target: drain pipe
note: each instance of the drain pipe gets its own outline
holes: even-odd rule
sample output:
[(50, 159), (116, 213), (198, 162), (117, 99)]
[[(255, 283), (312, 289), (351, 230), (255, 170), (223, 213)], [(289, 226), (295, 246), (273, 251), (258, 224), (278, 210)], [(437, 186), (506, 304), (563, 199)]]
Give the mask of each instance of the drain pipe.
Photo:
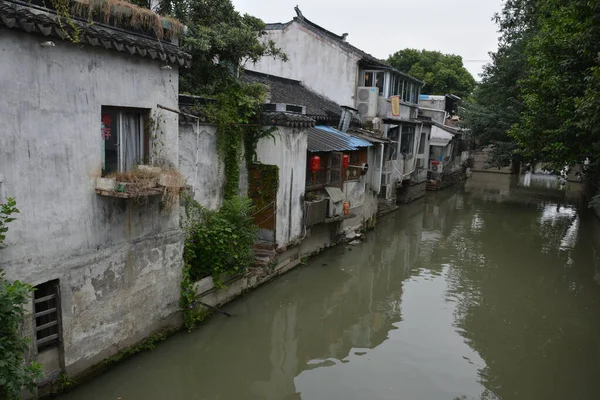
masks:
[(377, 188), (377, 194), (380, 194), (381, 192), (381, 187), (383, 172), (383, 164), (385, 152), (384, 143), (380, 143), (381, 154), (380, 157), (380, 163), (379, 167), (380, 179), (379, 184)]
[(194, 192), (198, 181), (199, 165), (199, 135), (200, 131), (199, 127), (200, 117), (171, 108), (157, 104), (157, 108), (159, 108), (168, 111), (191, 118), (195, 119), (196, 123), (195, 125), (196, 141), (196, 153), (195, 162), (194, 183)]

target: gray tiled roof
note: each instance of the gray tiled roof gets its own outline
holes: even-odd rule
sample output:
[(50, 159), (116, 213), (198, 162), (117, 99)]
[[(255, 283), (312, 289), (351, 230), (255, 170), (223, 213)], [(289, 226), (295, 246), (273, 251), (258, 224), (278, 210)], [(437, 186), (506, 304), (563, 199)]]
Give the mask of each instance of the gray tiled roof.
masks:
[[(110, 27), (96, 22), (90, 23), (72, 16), (71, 20), (79, 30), (80, 44), (101, 47), (108, 50), (117, 51), (150, 59), (183, 66), (191, 66), (191, 55), (181, 51), (177, 45), (135, 33)], [(68, 39), (67, 33), (73, 37), (74, 30), (70, 23), (61, 22), (56, 13), (51, 10), (43, 9), (22, 2), (6, 0), (0, 0), (0, 28), (6, 27), (15, 30), (21, 30), (33, 34), (37, 34), (47, 37), (54, 37), (66, 40)]]
[(243, 76), (244, 81), (261, 83), (269, 86), (270, 103), (281, 103), (297, 105), (301, 105), (306, 107), (306, 115), (311, 117), (319, 121), (324, 121), (329, 120), (337, 123), (341, 115), (342, 111), (341, 107), (334, 102), (318, 94), (307, 88), (299, 81), (252, 71), (246, 70)]

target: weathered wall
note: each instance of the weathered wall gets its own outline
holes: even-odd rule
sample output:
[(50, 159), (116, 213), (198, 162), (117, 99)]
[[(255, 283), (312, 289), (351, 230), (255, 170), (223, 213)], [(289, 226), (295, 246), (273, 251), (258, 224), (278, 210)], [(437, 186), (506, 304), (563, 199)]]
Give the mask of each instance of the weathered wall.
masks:
[[(179, 125), (179, 168), (186, 179), (187, 184), (191, 186), (193, 196), (195, 200), (208, 209), (215, 210), (221, 206), (223, 199), (224, 165), (217, 152), (217, 127), (210, 125), (198, 124), (191, 118), (181, 118)], [(240, 166), (239, 196), (247, 196), (247, 170), (243, 159)]]
[(356, 55), (327, 39), (316, 34), (297, 23), (294, 22), (282, 30), (267, 30), (263, 37), (265, 41), (271, 40), (287, 54), (289, 59), (286, 63), (266, 56), (248, 69), (274, 75), (299, 80), (318, 93), (342, 105), (354, 106), (354, 100), (358, 69), (357, 63), (359, 59)]
[(224, 169), (217, 153), (217, 145), (216, 126), (197, 125), (194, 121), (181, 119), (179, 127), (179, 163), (181, 172), (186, 178), (188, 183), (192, 188), (194, 199), (207, 208), (214, 210), (219, 207), (222, 201), (222, 188), (224, 180)]
[(491, 172), (500, 173), (510, 174), (512, 171), (512, 166), (504, 167), (500, 169), (488, 164), (488, 154), (491, 150), (490, 148), (486, 148), (481, 150), (471, 152), (471, 156), (473, 159), (473, 165), (472, 169), (475, 171), (487, 171)]
[(277, 197), (276, 243), (280, 246), (285, 246), (302, 237), (303, 231), (303, 202), (306, 174), (306, 160), (307, 134), (305, 129), (300, 129), (284, 127), (279, 127), (274, 139), (266, 138), (259, 142), (257, 148), (258, 161), (264, 164), (278, 165), (279, 169), (279, 186)]
[(182, 249), (176, 212), (165, 215), (159, 211), (159, 199), (151, 199), (146, 203), (98, 196), (94, 190), (95, 178), (101, 174), (101, 146), (100, 125), (102, 105), (145, 108), (161, 116), (166, 158), (177, 165), (178, 158), (177, 115), (157, 108), (157, 104), (177, 109), (178, 70), (162, 71), (159, 63), (115, 52), (103, 51), (61, 41), (54, 47), (40, 47), (38, 37), (4, 30), (0, 39), (0, 73), (3, 100), (0, 104), (0, 174), (4, 176), (3, 193), (16, 198), (21, 214), (11, 224), (6, 248), (0, 251), (0, 268), (5, 269), (8, 279), (19, 279), (35, 285), (59, 278), (62, 297), (62, 324), (66, 370), (79, 370), (119, 350), (122, 345), (140, 338), (151, 330), (171, 322), (178, 310), (178, 304)]
[(423, 104), (419, 110), (419, 115), (431, 118), (434, 122), (436, 122), (440, 124), (444, 124), (445, 122), (446, 112), (443, 110), (436, 110), (432, 109), (424, 108)]

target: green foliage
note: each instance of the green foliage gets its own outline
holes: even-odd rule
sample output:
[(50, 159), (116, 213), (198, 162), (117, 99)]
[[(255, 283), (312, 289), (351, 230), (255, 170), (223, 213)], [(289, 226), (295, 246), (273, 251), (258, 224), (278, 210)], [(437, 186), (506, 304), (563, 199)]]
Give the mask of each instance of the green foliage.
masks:
[(463, 65), (463, 61), (461, 56), (446, 54), (436, 51), (409, 49), (405, 49), (397, 52), (390, 56), (387, 61), (394, 67), (408, 74), (425, 82), (422, 93), (435, 95), (454, 94), (466, 99), (472, 92), (476, 85), (476, 82), (474, 78)]
[(69, 377), (66, 373), (62, 372), (55, 382), (58, 392), (60, 393), (64, 392), (68, 390), (77, 384), (77, 382)]
[(199, 323), (201, 322), (210, 314), (208, 310), (204, 308), (196, 301), (198, 294), (194, 288), (194, 280), (191, 279), (190, 274), (190, 266), (186, 262), (184, 265), (183, 276), (181, 286), (181, 291), (180, 306), (182, 310), (184, 322), (184, 326), (190, 331)]
[(244, 152), (247, 163), (251, 163), (256, 157), (256, 146), (261, 137), (272, 136), (273, 130), (258, 125), (260, 121), (260, 107), (265, 102), (266, 89), (263, 85), (246, 83), (239, 81), (229, 86), (223, 93), (217, 95), (217, 104), (207, 106), (206, 111), (210, 122), (218, 124), (217, 135), (217, 152), (224, 163), (225, 175), (225, 181), (223, 190), (224, 198), (229, 199), (239, 194), (240, 165)]
[(582, 163), (589, 157), (596, 164), (600, 154), (594, 147), (600, 142), (598, 128), (594, 123), (600, 110), (600, 105), (597, 101), (600, 42), (600, 1), (572, 1), (545, 0), (537, 2), (537, 13), (530, 36), (524, 48), (528, 64), (528, 76), (521, 81), (524, 106), (519, 122), (511, 128), (510, 133), (516, 140), (527, 158), (535, 158), (546, 161), (556, 170)]
[(26, 364), (25, 359), (30, 341), (22, 336), (19, 329), (26, 311), (24, 307), (30, 300), (30, 295), (33, 289), (31, 286), (17, 281), (10, 283), (4, 278), (4, 273), (0, 269), (0, 322), (0, 368), (0, 400), (16, 400), (22, 398), (22, 390), (26, 388), (31, 390), (35, 389), (38, 380), (42, 374), (42, 369), (40, 364), (34, 362)]
[(493, 61), (485, 70), (482, 82), (471, 102), (467, 104), (464, 115), (466, 126), (482, 146), (494, 141), (513, 142), (512, 156), (522, 156), (525, 161), (533, 162), (541, 160), (555, 170), (589, 161), (585, 169), (589, 179), (599, 170), (600, 146), (600, 0), (577, 0), (568, 2), (560, 0), (508, 0), (496, 18), (501, 34), (498, 52), (492, 55)]
[(257, 229), (252, 216), (254, 208), (250, 199), (237, 196), (224, 201), (220, 209), (216, 211), (208, 210), (190, 198), (186, 208), (188, 218), (187, 225), (187, 237), (184, 249), (184, 262), (189, 268), (189, 278), (193, 281), (212, 275), (218, 285), (221, 275), (243, 272), (254, 262), (254, 256), (253, 247), (256, 236)]
[(248, 62), (255, 62), (264, 57), (274, 57), (286, 60), (287, 56), (270, 41), (266, 42), (260, 40), (264, 33), (265, 23), (258, 18), (237, 12), (230, 0), (161, 0), (156, 10), (163, 15), (175, 16), (188, 27), (188, 32), (181, 40), (181, 44), (192, 56), (194, 61), (191, 68), (180, 72), (180, 90), (187, 93), (208, 96), (223, 93), (229, 85), (236, 82), (238, 69)]
[(19, 213), (19, 211), (16, 207), (16, 202), (14, 198), (6, 198), (6, 203), (0, 204), (0, 246), (3, 245), (5, 240), (8, 229), (7, 224), (17, 219), (13, 217), (13, 214)]

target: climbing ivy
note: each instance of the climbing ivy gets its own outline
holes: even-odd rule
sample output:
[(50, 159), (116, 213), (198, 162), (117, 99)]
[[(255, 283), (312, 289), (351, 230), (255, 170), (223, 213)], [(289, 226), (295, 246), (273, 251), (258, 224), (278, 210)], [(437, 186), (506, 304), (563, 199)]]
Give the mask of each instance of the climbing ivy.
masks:
[(13, 214), (19, 213), (19, 211), (16, 207), (16, 202), (14, 198), (7, 198), (5, 203), (0, 204), (0, 246), (3, 245), (6, 238), (6, 234), (8, 230), (7, 224), (15, 220)]
[[(37, 381), (42, 375), (42, 366), (36, 362), (26, 363), (25, 358), (29, 345), (29, 340), (23, 337), (19, 328), (23, 320), (26, 310), (24, 306), (30, 301), (33, 287), (27, 284), (17, 281), (11, 283), (4, 278), (4, 272), (0, 269), (0, 396), (0, 400), (22, 399), (22, 389), (35, 389)], [(8, 198), (6, 204), (0, 204), (0, 242), (4, 240), (8, 229), (6, 225), (15, 219), (10, 216), (19, 212), (14, 199)]]
[(253, 163), (256, 159), (256, 147), (259, 140), (265, 137), (273, 137), (274, 129), (261, 126), (261, 106), (265, 103), (266, 87), (259, 84), (254, 84), (237, 81), (229, 86), (217, 96), (217, 103), (207, 105), (205, 111), (210, 122), (217, 125), (217, 152), (224, 165), (225, 178), (223, 193), (225, 199), (230, 199), (239, 194), (240, 167), (242, 159), (246, 159), (247, 164)]

